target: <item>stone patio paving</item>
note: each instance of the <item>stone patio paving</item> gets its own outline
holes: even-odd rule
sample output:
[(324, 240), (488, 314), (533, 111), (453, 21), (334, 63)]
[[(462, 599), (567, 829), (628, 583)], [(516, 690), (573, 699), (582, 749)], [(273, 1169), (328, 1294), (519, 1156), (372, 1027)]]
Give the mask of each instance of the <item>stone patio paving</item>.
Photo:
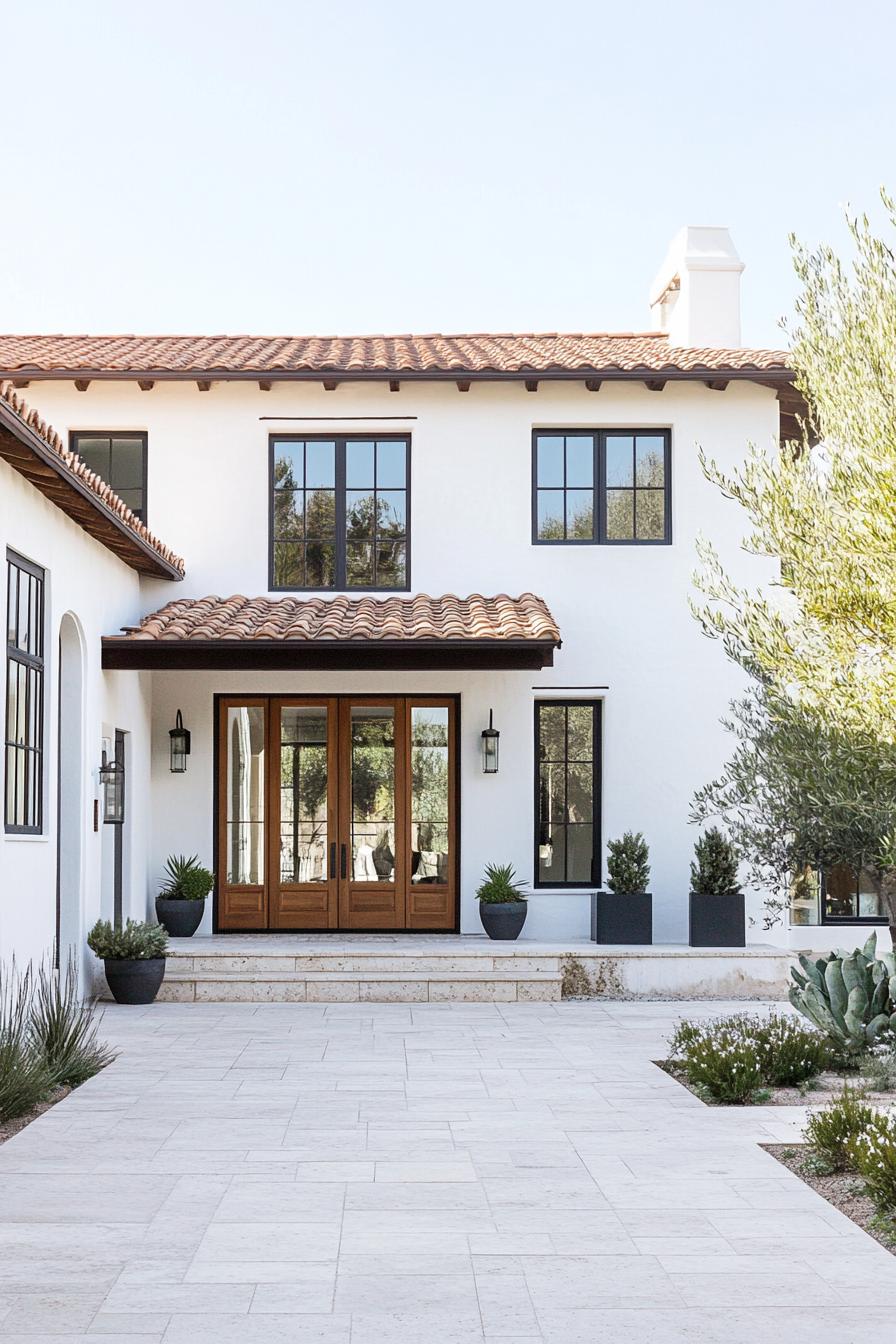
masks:
[(94, 1337), (120, 1344), (304, 1344), (524, 1344), (645, 1344), (863, 1343), (891, 1331), (896, 1260), (756, 1145), (798, 1137), (803, 1112), (773, 1108), (707, 1109), (653, 1064), (673, 1023), (682, 1015), (713, 1015), (721, 1004), (565, 1003), (421, 1005), (198, 1004), (106, 1009), (104, 1032), (123, 1052), (116, 1063), (0, 1149), (0, 1339), (50, 1342)]

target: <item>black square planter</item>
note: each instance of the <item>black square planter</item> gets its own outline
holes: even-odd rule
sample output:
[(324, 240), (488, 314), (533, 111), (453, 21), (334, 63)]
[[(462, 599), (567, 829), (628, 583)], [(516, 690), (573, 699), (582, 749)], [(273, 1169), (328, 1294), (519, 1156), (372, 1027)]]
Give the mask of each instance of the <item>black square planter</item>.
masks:
[(736, 894), (713, 895), (691, 892), (689, 899), (689, 945), (695, 947), (742, 947), (746, 945), (745, 930), (745, 898), (742, 893)]
[(591, 894), (591, 940), (597, 943), (607, 944), (650, 945), (652, 941), (652, 893), (640, 892), (627, 894), (598, 891)]

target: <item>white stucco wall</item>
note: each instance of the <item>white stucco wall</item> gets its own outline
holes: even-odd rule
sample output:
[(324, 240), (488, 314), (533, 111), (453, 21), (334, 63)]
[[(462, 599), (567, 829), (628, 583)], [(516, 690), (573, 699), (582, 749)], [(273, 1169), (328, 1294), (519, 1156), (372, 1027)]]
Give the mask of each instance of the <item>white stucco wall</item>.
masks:
[(59, 701), (59, 631), (65, 613), (74, 615), (83, 651), (84, 671), (81, 705), (83, 756), (78, 765), (66, 763), (67, 799), (72, 800), (80, 785), (81, 844), (74, 877), (68, 867), (63, 925), (84, 958), (83, 934), (100, 914), (111, 915), (111, 905), (103, 904), (103, 888), (111, 901), (111, 884), (103, 879), (103, 851), (106, 847), (107, 880), (111, 849), (111, 826), (93, 829), (93, 800), (98, 791), (95, 771), (101, 759), (102, 739), (120, 728), (129, 734), (128, 819), (125, 833), (123, 899), (125, 913), (143, 918), (150, 809), (147, 762), (150, 721), (150, 683), (148, 675), (129, 672), (103, 673), (100, 667), (100, 636), (110, 628), (139, 616), (141, 608), (139, 576), (81, 529), (4, 462), (0, 461), (0, 559), (3, 563), (2, 603), (6, 615), (6, 547), (45, 568), (45, 679), (44, 834), (37, 836), (6, 835), (0, 827), (0, 959), (15, 955), (20, 964), (51, 951), (56, 925), (58, 715)]
[[(691, 794), (719, 768), (729, 745), (717, 722), (739, 683), (718, 645), (706, 642), (686, 607), (699, 530), (717, 542), (727, 568), (746, 582), (759, 583), (768, 568), (738, 548), (744, 525), (736, 509), (703, 480), (697, 459), (697, 443), (724, 464), (736, 464), (750, 441), (771, 443), (778, 426), (775, 393), (744, 382), (713, 392), (700, 383), (668, 383), (660, 394), (636, 384), (609, 383), (591, 394), (579, 383), (542, 383), (536, 395), (517, 385), (475, 385), (463, 395), (452, 385), (403, 385), (397, 395), (381, 384), (346, 384), (329, 394), (318, 384), (277, 384), (266, 394), (254, 384), (216, 384), (204, 394), (193, 384), (160, 384), (145, 394), (132, 383), (92, 383), (85, 394), (64, 383), (34, 383), (27, 394), (58, 429), (146, 429), (149, 434), (148, 523), (187, 560), (187, 579), (179, 585), (144, 580), (139, 604), (148, 612), (177, 596), (268, 592), (268, 433), (406, 429), (412, 436), (412, 590), (433, 594), (532, 590), (547, 599), (564, 637), (553, 667), (537, 673), (245, 675), (201, 673), (154, 674), (152, 830), (145, 895), (150, 894), (167, 852), (184, 849), (212, 857), (212, 696), (215, 691), (436, 691), (462, 694), (462, 876), (464, 929), (479, 928), (471, 896), (485, 861), (509, 859), (528, 881), (533, 868), (533, 699), (569, 688), (604, 698), (603, 838), (642, 828), (651, 846), (657, 941), (685, 939), (689, 863), (695, 834), (687, 819)], [(673, 544), (668, 547), (539, 547), (531, 545), (531, 433), (534, 426), (671, 428), (672, 437)], [(541, 892), (533, 897), (527, 931), (542, 937), (581, 934), (587, 929), (587, 895)], [(168, 731), (179, 706), (193, 735), (193, 754), (185, 777), (168, 774)], [(93, 632), (115, 633), (120, 622), (134, 620), (135, 594), (117, 604), (99, 598), (89, 639), (92, 657), (99, 657)], [(481, 776), (478, 738), (491, 706), (501, 735), (501, 772), (495, 779)]]

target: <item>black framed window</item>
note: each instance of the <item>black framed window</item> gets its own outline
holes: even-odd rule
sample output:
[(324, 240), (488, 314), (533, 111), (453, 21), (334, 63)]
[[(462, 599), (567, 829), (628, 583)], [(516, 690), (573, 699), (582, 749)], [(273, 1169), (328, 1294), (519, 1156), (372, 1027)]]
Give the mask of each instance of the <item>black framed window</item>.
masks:
[(600, 800), (601, 702), (591, 700), (553, 700), (535, 702), (535, 887), (590, 887), (600, 885)]
[(7, 631), (5, 749), (5, 829), (7, 833), (40, 834), (43, 826), (43, 737), (44, 733), (43, 694), (44, 658), (44, 570), (11, 551), (7, 551)]
[(350, 436), (272, 435), (270, 439), (270, 586), (272, 590), (408, 590), (409, 584), (410, 438), (405, 435)]
[(148, 436), (145, 432), (117, 432), (113, 434), (83, 431), (71, 432), (69, 448), (106, 482), (141, 521), (146, 522), (146, 499)]
[(851, 866), (843, 864), (830, 867), (820, 874), (822, 923), (853, 923), (864, 922), (886, 924), (888, 920), (880, 889), (880, 883), (872, 872), (866, 869), (857, 870)]
[(668, 430), (607, 430), (541, 429), (533, 431), (533, 542), (537, 544), (669, 544), (671, 540), (671, 436)]

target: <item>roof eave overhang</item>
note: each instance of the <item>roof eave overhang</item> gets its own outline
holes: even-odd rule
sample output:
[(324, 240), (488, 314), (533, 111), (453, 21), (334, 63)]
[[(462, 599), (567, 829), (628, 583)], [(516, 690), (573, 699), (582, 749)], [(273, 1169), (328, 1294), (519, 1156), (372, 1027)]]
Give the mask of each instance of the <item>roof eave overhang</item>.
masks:
[(708, 380), (749, 381), (778, 386), (792, 383), (795, 375), (790, 368), (732, 368), (716, 365), (697, 366), (687, 369), (657, 365), (628, 369), (595, 367), (555, 368), (522, 367), (516, 370), (472, 370), (461, 367), (442, 369), (349, 369), (323, 366), (312, 370), (192, 368), (185, 371), (145, 367), (122, 370), (97, 369), (86, 367), (47, 369), (25, 366), (0, 371), (0, 378), (34, 381), (132, 381), (136, 380), (190, 382), (196, 381), (271, 382), (319, 382), (324, 379), (340, 382), (381, 382), (391, 380), (410, 382), (453, 382), (458, 380), (476, 382), (578, 381), (593, 379), (607, 381), (639, 381), (659, 379), (670, 381), (703, 381)]
[(102, 667), (107, 670), (377, 670), (402, 671), (449, 670), (538, 670), (552, 665), (554, 649), (560, 645), (557, 640), (318, 640), (198, 640), (145, 639), (113, 636), (102, 639)]
[(178, 567), (164, 559), (153, 546), (134, 533), (117, 513), (111, 509), (76, 475), (31, 426), (23, 422), (13, 409), (0, 398), (0, 456), (65, 513), (126, 564), (145, 575), (179, 581), (184, 577)]

